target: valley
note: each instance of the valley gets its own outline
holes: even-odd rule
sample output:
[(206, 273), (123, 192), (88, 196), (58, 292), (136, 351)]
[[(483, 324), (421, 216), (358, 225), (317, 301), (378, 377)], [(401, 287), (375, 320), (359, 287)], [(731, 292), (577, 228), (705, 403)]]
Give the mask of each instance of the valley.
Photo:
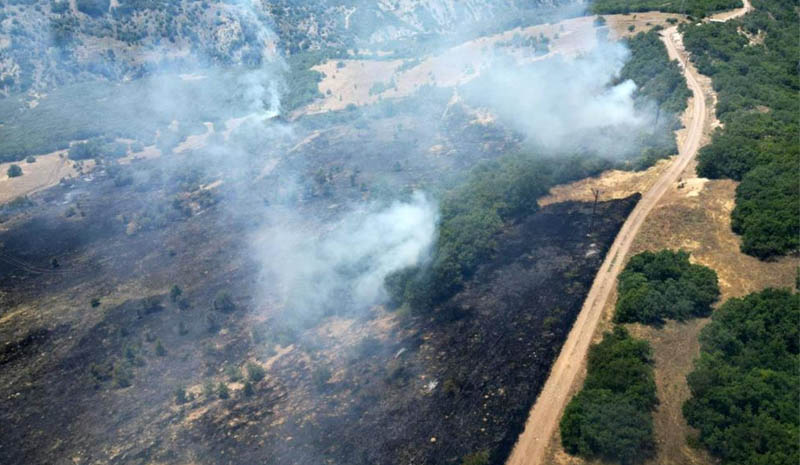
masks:
[[(792, 326), (799, 262), (789, 212), (797, 193), (787, 183), (796, 151), (787, 106), (797, 75), (783, 65), (795, 47), (784, 33), (792, 17), (782, 0), (747, 0), (731, 12), (732, 1), (653, 5), (647, 0), (626, 6), (618, 2), (416, 1), (393, 2), (270, 0), (193, 1), (17, 0), (0, 4), (0, 260), (0, 462), (100, 464), (433, 464), (734, 463), (714, 434), (716, 387), (733, 390), (744, 378), (723, 378), (716, 366), (747, 378), (769, 372), (760, 392), (794, 393), (800, 384), (788, 375), (798, 354), (785, 329)], [(777, 437), (789, 438), (798, 419), (783, 404), (761, 414)], [(776, 351), (770, 366), (764, 357), (720, 353), (752, 340)], [(773, 325), (776, 305), (786, 309), (777, 326), (748, 339), (747, 324), (727, 315), (750, 315), (762, 325)], [(796, 451), (784, 440), (752, 453), (790, 458)], [(759, 77), (758, 86), (742, 91), (736, 69)], [(738, 416), (724, 438), (755, 427)], [(706, 334), (727, 334), (740, 338), (726, 347)], [(783, 70), (769, 80), (755, 57), (764, 52), (764, 69)], [(768, 137), (743, 129), (754, 120)]]

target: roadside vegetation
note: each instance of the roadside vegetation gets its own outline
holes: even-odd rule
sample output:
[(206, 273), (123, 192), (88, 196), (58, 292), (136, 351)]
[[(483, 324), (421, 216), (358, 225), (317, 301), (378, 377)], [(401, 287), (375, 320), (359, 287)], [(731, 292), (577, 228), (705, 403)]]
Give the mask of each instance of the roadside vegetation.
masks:
[(663, 250), (658, 252), (644, 252), (632, 257), (619, 277), (618, 286), (618, 298), (615, 314), (615, 321), (621, 323), (639, 323), (657, 325), (663, 324), (665, 319), (684, 320), (690, 318), (708, 316), (712, 310), (711, 306), (718, 298), (720, 294), (716, 272), (708, 267), (689, 263), (689, 253), (682, 251)]
[(639, 160), (633, 160), (633, 169), (644, 169), (652, 165), (660, 159), (677, 153), (677, 146), (673, 131), (679, 129), (682, 125), (679, 118), (687, 106), (687, 100), (692, 94), (683, 77), (676, 61), (670, 60), (665, 47), (659, 37), (660, 28), (654, 28), (647, 32), (641, 32), (625, 41), (631, 52), (631, 56), (620, 72), (620, 81), (631, 79), (637, 84), (636, 97), (640, 105), (646, 105), (654, 102), (657, 106), (656, 113), (655, 132), (648, 137), (646, 146)]
[[(649, 342), (631, 337), (623, 325), (618, 325), (604, 335), (602, 342), (591, 347), (589, 352), (587, 375), (583, 388), (567, 405), (560, 426), (563, 447), (569, 453), (589, 459), (595, 459), (627, 465), (643, 462), (655, 454), (655, 446), (652, 413), (658, 403), (653, 373), (653, 363)], [(711, 314), (711, 305), (720, 297), (716, 273), (708, 267), (690, 264), (688, 252), (664, 250), (658, 252), (644, 252), (632, 257), (619, 277), (617, 302), (614, 321), (620, 323), (662, 324), (666, 318), (681, 320)]]
[(686, 14), (694, 17), (701, 18), (714, 12), (734, 9), (742, 6), (741, 0), (623, 0), (596, 0), (591, 7), (592, 12), (596, 14), (624, 14), (649, 11), (660, 11), (670, 13)]
[(604, 461), (625, 464), (641, 463), (655, 452), (653, 432), (652, 411), (658, 403), (653, 375), (651, 350), (648, 342), (634, 338), (621, 326), (616, 326), (613, 331), (605, 334), (602, 341), (589, 349), (587, 377), (582, 390), (570, 401), (565, 410), (560, 425), (562, 444), (567, 452), (589, 459), (600, 459)]
[(588, 155), (578, 155), (566, 158), (548, 158), (535, 155), (511, 155), (481, 165), (474, 169), (465, 183), (450, 190), (443, 196), (439, 229), (433, 258), (427, 263), (399, 271), (387, 277), (386, 285), (394, 303), (399, 306), (405, 304), (415, 311), (432, 308), (454, 295), (481, 264), (490, 258), (496, 246), (494, 236), (507, 224), (536, 211), (538, 198), (547, 193), (552, 186), (593, 175), (613, 166), (640, 169), (651, 165), (658, 160), (677, 152), (673, 130), (681, 126), (676, 116), (685, 109), (690, 92), (676, 63), (670, 61), (663, 43), (659, 40), (657, 31), (639, 34), (630, 39), (631, 57), (620, 72), (620, 80), (632, 79), (639, 87), (637, 98), (642, 105), (655, 103), (662, 118), (656, 130), (644, 142), (641, 156), (632, 160), (613, 162)]
[(800, 463), (800, 414), (797, 403), (800, 393), (800, 353), (798, 342), (800, 323), (800, 295), (784, 290), (768, 289), (742, 298), (729, 300), (713, 314), (712, 321), (701, 333), (701, 354), (688, 378), (692, 396), (684, 405), (683, 412), (690, 425), (699, 430), (699, 442), (725, 464), (749, 464), (792, 465)]
[(480, 265), (490, 259), (496, 247), (495, 237), (505, 224), (535, 212), (538, 208), (537, 199), (546, 193), (554, 185), (589, 176), (607, 168), (610, 162), (594, 159), (577, 157), (560, 159), (552, 159), (520, 154), (507, 156), (478, 166), (470, 174), (466, 182), (452, 189), (443, 196), (435, 250), (430, 262), (393, 273), (386, 278), (386, 286), (395, 305), (407, 304), (414, 311), (426, 311), (443, 302), (461, 289), (464, 283)]
[(800, 148), (797, 142), (800, 114), (797, 110), (800, 103), (800, 79), (796, 65), (800, 50), (797, 35), (796, 3), (786, 0), (755, 0), (753, 4), (756, 10), (739, 20), (725, 22), (682, 26), (685, 45), (700, 72), (711, 77), (714, 89), (718, 95), (717, 116), (724, 126), (715, 131), (711, 144), (699, 151), (698, 175), (711, 178), (729, 178), (741, 182), (736, 193), (736, 206), (732, 213), (732, 230), (742, 236), (741, 251), (763, 259), (796, 251), (800, 244), (800, 186), (797, 182)]

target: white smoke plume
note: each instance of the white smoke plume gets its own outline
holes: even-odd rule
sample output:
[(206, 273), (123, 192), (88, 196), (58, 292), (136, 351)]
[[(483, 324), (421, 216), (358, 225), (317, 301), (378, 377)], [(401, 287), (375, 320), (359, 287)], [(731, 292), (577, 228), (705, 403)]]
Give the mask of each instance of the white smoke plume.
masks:
[(655, 118), (648, 109), (636, 108), (634, 96), (636, 85), (629, 80), (613, 85), (630, 54), (624, 44), (601, 42), (589, 52), (574, 59), (558, 55), (548, 59), (522, 65), (508, 60), (496, 60), (467, 91), (469, 101), (488, 108), (497, 115), (500, 121), (525, 135), (530, 141), (550, 151), (568, 151), (580, 146), (593, 146), (603, 153), (611, 148), (620, 155), (634, 149), (633, 135), (649, 126)]
[(290, 310), (313, 316), (332, 307), (349, 307), (357, 310), (380, 302), (385, 298), (384, 279), (391, 272), (416, 264), (426, 256), (433, 242), (437, 217), (437, 206), (422, 193), (415, 193), (408, 202), (396, 202), (384, 207), (371, 206), (350, 212), (331, 230), (322, 234), (313, 230), (293, 212), (287, 212), (274, 218), (275, 223), (260, 233), (254, 243), (259, 262), (264, 266), (263, 281), (265, 285), (277, 291), (281, 304)]

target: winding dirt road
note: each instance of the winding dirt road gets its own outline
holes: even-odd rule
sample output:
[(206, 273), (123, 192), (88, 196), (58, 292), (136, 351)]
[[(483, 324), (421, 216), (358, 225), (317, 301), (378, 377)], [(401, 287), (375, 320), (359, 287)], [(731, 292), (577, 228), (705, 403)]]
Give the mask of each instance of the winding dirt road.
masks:
[[(695, 156), (699, 148), (707, 117), (705, 96), (698, 80), (697, 71), (688, 61), (682, 45), (682, 37), (677, 30), (677, 25), (662, 31), (661, 36), (670, 57), (679, 61), (688, 85), (694, 94), (685, 140), (679, 144), (679, 154), (669, 167), (643, 196), (620, 230), (596, 277), (585, 302), (551, 370), (549, 377), (529, 415), (524, 431), (518, 440), (506, 465), (543, 465), (546, 450), (568, 399), (570, 389), (582, 368), (589, 346), (607, 300), (621, 270), (626, 256), (636, 235), (649, 213), (671, 186), (677, 182), (682, 173)], [(716, 16), (711, 20), (724, 21), (740, 16), (751, 10), (750, 1), (744, 0), (744, 8)]]

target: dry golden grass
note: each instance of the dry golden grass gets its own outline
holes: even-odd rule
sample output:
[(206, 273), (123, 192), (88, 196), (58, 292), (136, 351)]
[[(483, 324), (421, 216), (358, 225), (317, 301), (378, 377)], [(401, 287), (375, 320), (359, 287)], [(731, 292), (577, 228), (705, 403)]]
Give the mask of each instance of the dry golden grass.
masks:
[[(712, 268), (718, 273), (722, 295), (720, 302), (769, 287), (793, 287), (796, 270), (800, 262), (797, 257), (786, 257), (772, 262), (764, 262), (739, 252), (740, 239), (730, 229), (730, 213), (733, 208), (736, 183), (730, 180), (708, 180), (696, 177), (694, 164), (684, 172), (684, 187), (673, 186), (648, 217), (634, 242), (630, 256), (646, 250), (656, 251), (666, 248), (688, 250), (692, 255), (692, 261)], [(628, 325), (634, 335), (648, 340), (652, 345), (655, 361), (655, 376), (660, 404), (654, 415), (654, 424), (659, 455), (649, 463), (660, 465), (685, 464), (710, 464), (714, 462), (705, 452), (688, 447), (685, 437), (692, 432), (682, 416), (681, 407), (690, 394), (685, 378), (699, 352), (698, 334), (710, 319), (705, 318), (683, 322), (670, 322), (660, 329), (638, 325)], [(612, 172), (573, 184), (574, 198), (585, 198), (592, 186), (607, 186), (608, 179), (618, 179), (622, 183), (618, 189), (609, 191), (610, 196), (624, 195), (633, 186), (646, 183), (649, 171), (659, 169), (655, 167), (640, 174), (636, 173), (626, 176)], [(570, 465), (590, 463), (565, 453), (560, 445), (560, 438), (557, 433), (551, 440), (547, 463)], [(611, 297), (593, 339), (599, 340), (603, 332), (610, 329), (615, 298)], [(552, 190), (563, 200), (569, 197), (570, 186), (560, 186)], [(583, 383), (581, 378), (571, 390), (576, 392)]]

